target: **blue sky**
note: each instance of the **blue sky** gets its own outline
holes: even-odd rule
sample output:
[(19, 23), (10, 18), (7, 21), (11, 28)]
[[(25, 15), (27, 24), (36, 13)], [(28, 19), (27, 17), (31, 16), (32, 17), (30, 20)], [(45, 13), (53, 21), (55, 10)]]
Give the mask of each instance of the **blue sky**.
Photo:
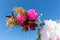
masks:
[(40, 18), (43, 20), (50, 19), (55, 20), (59, 20), (60, 18), (60, 0), (0, 0), (0, 40), (36, 40), (37, 36), (37, 30), (33, 31), (29, 31), (28, 33), (23, 33), (21, 30), (21, 28), (15, 28), (8, 32), (7, 32), (9, 28), (8, 25), (7, 27), (5, 23), (6, 21), (7, 20), (5, 16), (7, 15), (11, 15), (11, 12), (14, 7), (22, 7), (27, 10), (32, 9), (38, 10), (36, 11), (40, 14), (41, 13), (43, 13), (43, 16)]

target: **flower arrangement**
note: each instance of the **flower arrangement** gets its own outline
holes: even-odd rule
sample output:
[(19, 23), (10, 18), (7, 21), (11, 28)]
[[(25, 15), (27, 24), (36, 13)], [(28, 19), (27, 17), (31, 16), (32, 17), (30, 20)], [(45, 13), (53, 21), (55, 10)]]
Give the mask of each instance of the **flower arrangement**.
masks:
[[(42, 15), (39, 15), (37, 11), (33, 9), (27, 11), (24, 9), (20, 7), (21, 8), (15, 8), (13, 12), (12, 10), (12, 16), (5, 16), (9, 18), (8, 19), (6, 23), (9, 27), (10, 25), (10, 28), (12, 28), (16, 26), (20, 26), (20, 24), (23, 29), (22, 30), (23, 32), (27, 32), (29, 30), (36, 30), (38, 25), (41, 27), (39, 28), (38, 29), (38, 39), (36, 40), (60, 40), (60, 20), (56, 21), (50, 20), (42, 20), (44, 21), (40, 20), (39, 19), (38, 17)], [(15, 17), (13, 13), (16, 12), (17, 13), (17, 17)], [(39, 33), (39, 31), (40, 31), (40, 32)]]
[[(37, 11), (33, 9), (32, 9), (28, 11), (27, 11), (22, 8), (15, 8), (14, 11), (15, 12), (18, 14), (17, 17), (11, 16), (12, 17), (8, 18), (7, 25), (10, 25), (8, 26), (13, 27), (17, 25), (20, 25), (24, 28), (22, 30), (26, 32), (30, 29), (31, 30), (35, 30), (38, 24), (36, 23), (38, 20), (39, 15)], [(13, 14), (13, 13), (12, 12), (12, 14)]]

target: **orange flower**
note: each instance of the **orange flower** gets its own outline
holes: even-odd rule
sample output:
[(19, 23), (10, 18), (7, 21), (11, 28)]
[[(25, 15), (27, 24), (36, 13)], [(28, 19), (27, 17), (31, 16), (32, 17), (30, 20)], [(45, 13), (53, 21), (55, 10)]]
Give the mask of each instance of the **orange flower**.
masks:
[(13, 27), (19, 25), (19, 20), (18, 22), (17, 18), (12, 17), (10, 18), (9, 18), (6, 24), (12, 28)]
[(19, 16), (23, 16), (27, 17), (27, 11), (22, 8), (15, 8), (15, 10), (18, 14)]

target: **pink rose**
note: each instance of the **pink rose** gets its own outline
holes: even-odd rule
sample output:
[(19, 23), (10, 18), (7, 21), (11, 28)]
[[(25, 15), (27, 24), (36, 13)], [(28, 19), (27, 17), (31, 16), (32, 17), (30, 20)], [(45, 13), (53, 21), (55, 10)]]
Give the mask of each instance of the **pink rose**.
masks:
[(29, 20), (36, 20), (38, 17), (38, 13), (33, 9), (32, 9), (28, 11), (28, 16)]
[(21, 24), (26, 21), (26, 18), (23, 16), (18, 16), (17, 19), (19, 20), (20, 24)]

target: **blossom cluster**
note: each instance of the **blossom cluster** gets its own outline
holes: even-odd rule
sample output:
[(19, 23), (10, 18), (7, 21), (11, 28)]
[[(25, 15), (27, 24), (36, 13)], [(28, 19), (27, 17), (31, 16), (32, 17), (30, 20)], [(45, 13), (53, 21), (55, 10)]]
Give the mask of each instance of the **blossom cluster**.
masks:
[(39, 17), (41, 17), (41, 15), (39, 15), (37, 11), (33, 9), (26, 11), (25, 9), (21, 8), (16, 8), (15, 7), (14, 12), (18, 13), (17, 14), (16, 18), (13, 14), (13, 13), (12, 11), (12, 16), (8, 16), (7, 15), (8, 19), (6, 24), (12, 28), (16, 26), (20, 26), (20, 24), (23, 29), (22, 30), (23, 32), (27, 32), (29, 30), (36, 30), (37, 26), (40, 26), (40, 34), (41, 40), (60, 40), (60, 19), (59, 21), (47, 20), (43, 20), (42, 22), (41, 18), (39, 21)]
[[(14, 17), (12, 16), (8, 19), (8, 21), (7, 21), (7, 25), (12, 26), (13, 27), (17, 25), (21, 25), (21, 27), (23, 27), (22, 31), (24, 31), (27, 32), (30, 29), (30, 30), (35, 30), (38, 24), (36, 23), (38, 21), (38, 17), (39, 17), (38, 12), (36, 10), (32, 9), (27, 11), (22, 8), (15, 8), (14, 11), (18, 14), (17, 17)], [(15, 18), (15, 19), (12, 19)], [(15, 21), (12, 20), (15, 20)], [(13, 18), (12, 17), (13, 17)], [(15, 19), (16, 19), (16, 20)], [(16, 21), (16, 22), (15, 22)], [(17, 23), (18, 22), (18, 23)]]
[(42, 29), (40, 33), (41, 33), (41, 40), (60, 40), (60, 23), (56, 22), (58, 21), (48, 20), (43, 21), (45, 22), (45, 24)]

